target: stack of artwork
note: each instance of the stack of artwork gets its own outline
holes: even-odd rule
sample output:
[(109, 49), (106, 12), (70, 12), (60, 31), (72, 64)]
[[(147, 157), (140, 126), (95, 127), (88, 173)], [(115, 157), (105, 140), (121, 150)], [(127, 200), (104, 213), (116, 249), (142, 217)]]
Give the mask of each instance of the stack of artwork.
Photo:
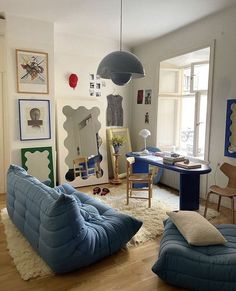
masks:
[[(16, 56), (17, 92), (24, 94), (38, 94), (42, 95), (49, 94), (48, 65), (48, 54), (44, 52), (38, 52), (16, 49)], [(50, 103), (50, 100), (31, 97), (31, 98), (18, 99), (19, 116), (20, 136), (20, 141), (38, 140), (51, 139)], [(21, 148), (22, 166), (27, 170), (29, 174), (33, 175), (41, 181), (47, 180), (48, 185), (53, 187), (54, 185), (53, 160), (52, 153), (52, 147), (37, 147), (33, 148)]]
[[(17, 81), (17, 92), (21, 93), (44, 94), (49, 94), (48, 71), (48, 54), (43, 52), (27, 51), (17, 49), (16, 52)], [(20, 138), (22, 141), (27, 140), (50, 139), (51, 137), (50, 110), (50, 101), (43, 99), (19, 99), (18, 102), (19, 108)]]

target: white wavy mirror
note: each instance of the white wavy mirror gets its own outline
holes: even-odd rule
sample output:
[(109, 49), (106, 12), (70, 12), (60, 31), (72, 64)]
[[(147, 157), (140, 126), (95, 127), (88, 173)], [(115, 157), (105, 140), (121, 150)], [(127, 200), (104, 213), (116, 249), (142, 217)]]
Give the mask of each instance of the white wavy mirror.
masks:
[(61, 101), (58, 107), (58, 113), (60, 117), (58, 115), (58, 137), (59, 153), (58, 157), (59, 161), (60, 183), (65, 182), (70, 183), (76, 187), (104, 183), (108, 182), (107, 166), (106, 151), (105, 153), (106, 145), (106, 141), (104, 131), (101, 122), (103, 122), (101, 111), (99, 106), (93, 106), (92, 108), (89, 101), (85, 106), (80, 106), (81, 102), (70, 100), (67, 104), (63, 106), (63, 102)]

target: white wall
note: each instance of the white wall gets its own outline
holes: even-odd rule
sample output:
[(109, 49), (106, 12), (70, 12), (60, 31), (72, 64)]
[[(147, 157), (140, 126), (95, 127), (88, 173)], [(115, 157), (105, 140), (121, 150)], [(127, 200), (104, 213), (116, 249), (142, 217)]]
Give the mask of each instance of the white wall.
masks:
[[(124, 126), (127, 126), (130, 122), (129, 117), (130, 89), (130, 85), (122, 86), (117, 86), (109, 80), (102, 80), (106, 82), (106, 87), (102, 87), (102, 96), (100, 97), (89, 96), (89, 74), (95, 74), (98, 66), (103, 57), (114, 50), (118, 50), (119, 46), (118, 42), (114, 42), (113, 40), (94, 38), (62, 33), (58, 30), (55, 24), (55, 94), (56, 98), (79, 98), (77, 99), (84, 98), (94, 99), (99, 98), (103, 100), (104, 104), (104, 110), (106, 110), (107, 104), (106, 96), (110, 94), (119, 94), (123, 97), (124, 119)], [(77, 87), (73, 90), (68, 83), (68, 78), (71, 73), (76, 73), (79, 78)]]
[[(236, 7), (221, 12), (201, 20), (174, 32), (138, 47), (136, 47), (134, 51), (143, 63), (146, 70), (146, 78), (136, 80), (133, 89), (133, 104), (136, 104), (133, 108), (132, 129), (132, 136), (136, 149), (142, 148), (142, 140), (138, 135), (139, 130), (145, 127), (151, 131), (152, 135), (147, 141), (149, 145), (156, 145), (156, 140), (157, 102), (159, 70), (159, 63), (163, 60), (201, 48), (211, 44), (214, 39), (216, 40), (215, 51), (213, 86), (212, 115), (209, 159), (211, 163), (212, 171), (208, 176), (208, 186), (214, 183), (214, 173), (216, 169), (217, 162), (221, 162), (226, 161), (232, 164), (236, 165), (236, 159), (224, 157), (225, 122), (226, 120), (226, 100), (236, 98), (236, 84), (235, 80), (236, 72), (236, 37), (235, 33), (236, 21)], [(137, 89), (153, 89), (152, 105), (137, 105), (136, 100)], [(150, 118), (150, 123), (147, 127), (144, 122), (144, 114), (149, 110)], [(217, 174), (217, 180), (222, 186), (226, 184), (226, 179)], [(206, 192), (202, 190), (202, 197)]]
[[(8, 92), (8, 98), (9, 108), (5, 108), (8, 112), (8, 122), (7, 127), (10, 133), (9, 146), (11, 150), (11, 162), (21, 165), (21, 157), (20, 148), (33, 147), (52, 146), (55, 151), (55, 129), (54, 106), (54, 27), (52, 23), (45, 22), (36, 20), (12, 16), (6, 15), (6, 36), (7, 58), (7, 70)], [(49, 82), (49, 95), (41, 94), (29, 94), (17, 93), (16, 70), (16, 49), (22, 49), (43, 52), (48, 52)], [(49, 99), (51, 102), (51, 128), (52, 138), (48, 140), (19, 141), (20, 139), (18, 105), (18, 99)]]
[[(112, 80), (104, 80), (107, 86), (101, 88), (102, 97), (89, 96), (89, 74), (95, 74), (98, 66), (103, 57), (104, 57), (111, 52), (119, 49), (119, 43), (112, 40), (95, 38), (62, 33), (55, 25), (55, 95), (57, 99), (78, 99), (78, 107), (80, 104), (80, 100), (87, 100), (96, 102), (97, 100), (102, 108), (101, 115), (101, 120), (103, 120), (102, 127), (106, 126), (105, 119), (106, 121), (107, 95), (112, 94), (120, 94), (123, 98), (122, 105), (124, 112), (124, 126), (129, 127), (131, 121), (130, 116), (131, 107), (130, 106), (131, 102), (130, 85), (122, 86), (117, 86), (110, 81)], [(71, 73), (77, 74), (79, 79), (77, 87), (73, 90), (68, 83), (68, 78)], [(110, 157), (108, 154), (110, 176), (112, 175)], [(56, 118), (60, 118), (61, 114), (59, 112)]]
[(5, 169), (4, 156), (4, 125), (3, 127), (4, 121), (3, 115), (4, 111), (3, 104), (4, 104), (3, 95), (3, 77), (5, 72), (4, 57), (4, 50), (5, 30), (5, 22), (4, 20), (0, 20), (0, 193), (3, 193), (5, 189), (4, 184)]
[[(7, 118), (5, 124), (6, 133), (5, 142), (9, 151), (9, 162), (21, 165), (21, 158), (20, 149), (26, 147), (33, 147), (52, 146), (55, 152), (56, 145), (55, 126), (55, 117), (56, 113), (55, 106), (55, 98), (79, 98), (77, 100), (89, 98), (89, 73), (95, 73), (100, 60), (108, 53), (118, 48), (118, 43), (109, 40), (80, 37), (73, 35), (60, 33), (54, 30), (54, 25), (52, 23), (31, 19), (6, 15), (6, 46), (7, 90), (4, 111)], [(16, 61), (15, 50), (18, 49), (44, 52), (48, 52), (49, 82), (49, 95), (33, 94), (21, 94), (17, 93), (16, 72)], [(18, 105), (18, 100), (23, 98), (36, 99), (49, 99), (51, 102), (51, 126), (52, 138), (48, 140), (20, 141)], [(105, 112), (107, 103), (105, 98), (109, 94), (119, 94), (123, 97), (124, 119), (124, 126), (128, 126), (130, 122), (129, 114), (130, 92), (130, 86), (122, 87), (115, 86), (111, 81), (106, 81), (106, 87), (102, 88), (102, 96), (92, 98), (100, 98), (99, 103), (102, 103), (103, 115)], [(78, 87), (74, 90), (68, 85), (68, 77), (70, 73), (75, 73), (79, 75)], [(56, 165), (56, 155), (54, 151), (54, 166)]]

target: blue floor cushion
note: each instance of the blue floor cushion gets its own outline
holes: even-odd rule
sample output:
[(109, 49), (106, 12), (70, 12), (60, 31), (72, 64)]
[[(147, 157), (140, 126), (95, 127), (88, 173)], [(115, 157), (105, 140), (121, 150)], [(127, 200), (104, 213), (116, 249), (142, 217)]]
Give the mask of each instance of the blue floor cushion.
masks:
[(165, 221), (165, 230), (160, 245), (159, 258), (152, 268), (153, 272), (157, 274), (162, 279), (170, 284), (191, 290), (199, 290), (226, 291), (236, 291), (236, 225), (228, 224), (222, 225), (218, 225), (217, 228), (226, 239), (228, 242), (223, 245), (199, 246), (190, 246), (170, 219)]
[(68, 184), (59, 185), (53, 189), (47, 186), (28, 174), (25, 170), (18, 166), (11, 165), (8, 171), (7, 180), (7, 209), (10, 217), (14, 223), (38, 253), (56, 273), (65, 273), (91, 264), (103, 258), (112, 254), (122, 248), (135, 234), (140, 229), (142, 222), (128, 215), (120, 213), (90, 196), (78, 191)]

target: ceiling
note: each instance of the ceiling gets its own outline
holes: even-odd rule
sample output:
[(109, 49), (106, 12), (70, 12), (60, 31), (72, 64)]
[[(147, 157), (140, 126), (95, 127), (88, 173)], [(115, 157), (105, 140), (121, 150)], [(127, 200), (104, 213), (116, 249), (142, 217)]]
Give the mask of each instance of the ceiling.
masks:
[(165, 63), (173, 65), (180, 67), (182, 67), (192, 64), (190, 63), (201, 62), (209, 62), (210, 58), (210, 47), (208, 47), (203, 49), (195, 51), (185, 54), (172, 58), (165, 60), (162, 62), (160, 63)]
[[(56, 23), (56, 30), (69, 32), (83, 36), (88, 36), (100, 38), (110, 38), (115, 40), (119, 39), (120, 0), (30, 0), (0, 0), (0, 8), (7, 18), (7, 14), (37, 19)], [(206, 16), (236, 4), (236, 0), (144, 0), (123, 0), (123, 41), (127, 46), (132, 47), (161, 36)]]

